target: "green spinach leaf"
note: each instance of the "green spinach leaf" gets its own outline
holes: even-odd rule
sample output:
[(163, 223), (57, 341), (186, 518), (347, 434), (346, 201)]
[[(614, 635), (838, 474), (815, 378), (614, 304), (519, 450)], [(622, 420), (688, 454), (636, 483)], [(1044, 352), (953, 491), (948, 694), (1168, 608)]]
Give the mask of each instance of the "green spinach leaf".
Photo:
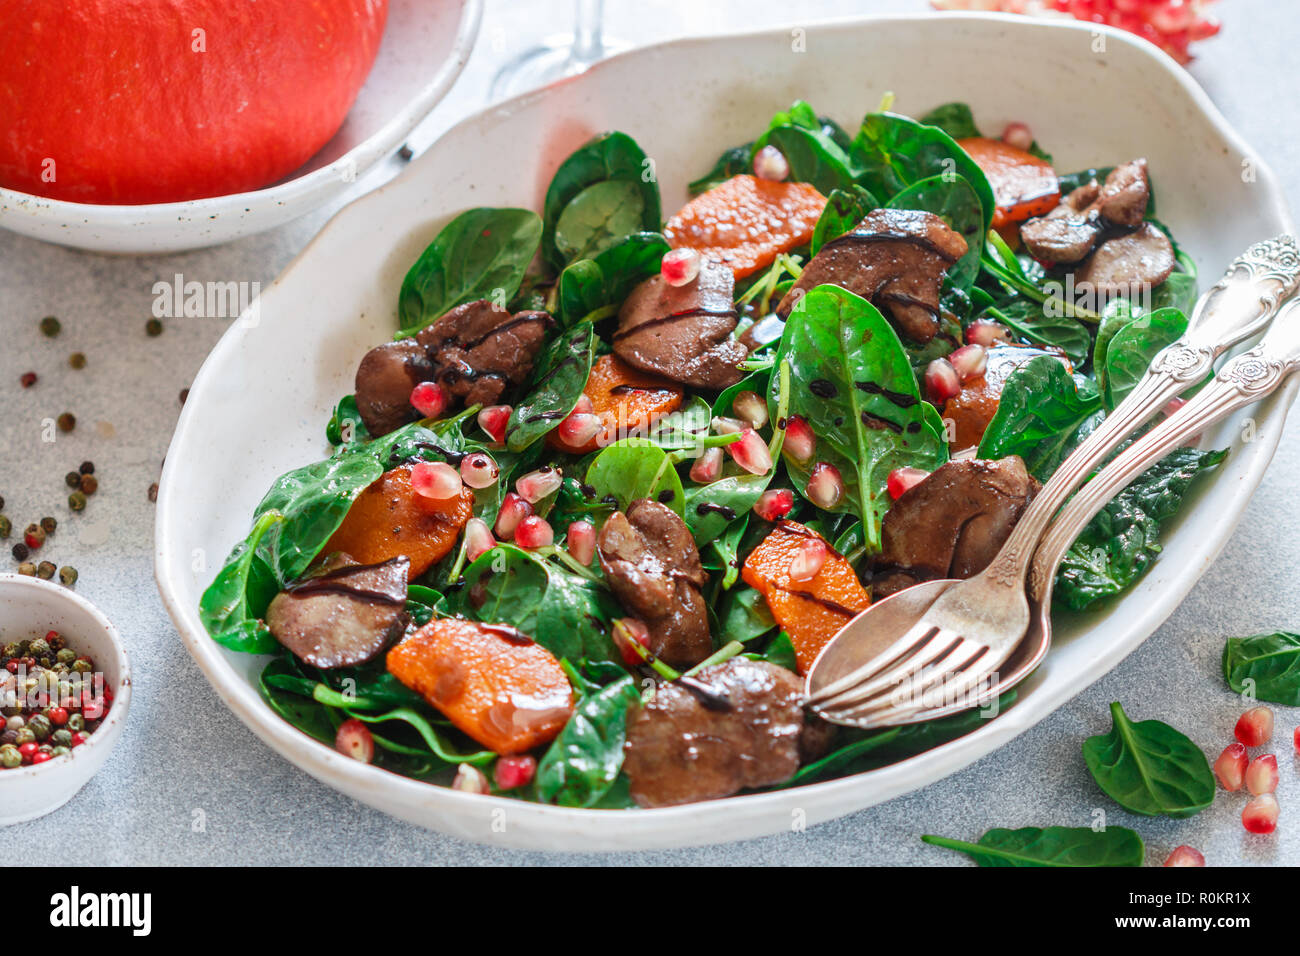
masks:
[(854, 184), (847, 187), (833, 189), (827, 197), (827, 202), (814, 228), (809, 249), (811, 255), (815, 255), (827, 243), (849, 232), (869, 213), (881, 205), (874, 195), (861, 186)]
[(1104, 376), (1099, 369), (1098, 378), (1104, 381), (1104, 395), (1108, 409), (1113, 410), (1124, 400), (1145, 374), (1151, 362), (1159, 352), (1182, 336), (1188, 323), (1182, 312), (1170, 307), (1138, 316), (1112, 335), (1105, 349)]
[(506, 445), (511, 452), (521, 452), (559, 424), (575, 407), (589, 376), (593, 358), (594, 326), (589, 321), (562, 332), (548, 345), (537, 362), (528, 387), (527, 395), (512, 411), (506, 427)]
[(934, 108), (919, 118), (921, 124), (940, 128), (955, 140), (982, 136), (976, 125), (969, 105), (963, 102), (950, 102)]
[(629, 711), (640, 704), (640, 696), (633, 678), (629, 675), (582, 698), (576, 706), (572, 716), (539, 763), (537, 771), (537, 790), (540, 801), (568, 807), (590, 808), (606, 795), (621, 770)]
[(1223, 673), (1228, 684), (1235, 692), (1244, 693), (1247, 689), (1247, 681), (1253, 682), (1250, 691), (1258, 699), (1289, 706), (1300, 706), (1300, 635), (1287, 632), (1275, 632), (1242, 638), (1231, 638), (1226, 641), (1222, 659)]
[(267, 607), (280, 588), (272, 569), (258, 552), (261, 541), (270, 530), (285, 519), (278, 511), (269, 511), (259, 516), (246, 540), (236, 547), (215, 579), (202, 596), (199, 609), (200, 618), (210, 637), (231, 650), (249, 653), (270, 653), (280, 646), (261, 619)]
[(887, 208), (926, 211), (938, 216), (946, 222), (951, 229), (961, 235), (967, 244), (967, 250), (960, 260), (947, 269), (948, 281), (960, 289), (970, 288), (979, 272), (985, 228), (983, 210), (979, 196), (974, 187), (963, 176), (945, 173), (914, 182), (892, 197), (887, 204)]
[(1215, 779), (1204, 753), (1185, 735), (1157, 719), (1132, 723), (1118, 701), (1110, 706), (1114, 726), (1109, 734), (1090, 737), (1083, 743), (1083, 756), (1090, 772), (1101, 789), (1125, 809), (1144, 816), (1166, 815), (1175, 818), (1192, 816), (1212, 804), (1216, 789)]
[(1057, 827), (1029, 827), (1013, 830), (999, 828), (988, 830), (977, 844), (933, 835), (922, 835), (923, 842), (965, 853), (981, 867), (1140, 867), (1144, 857), (1144, 845), (1137, 832), (1124, 827), (1110, 826), (1099, 831), (1086, 827), (1075, 828)]
[(727, 149), (719, 157), (709, 171), (699, 178), (688, 184), (688, 192), (693, 196), (700, 194), (739, 174), (750, 172), (752, 167), (753, 142)]
[(663, 236), (657, 233), (636, 232), (603, 250), (591, 259), (582, 259), (569, 264), (561, 274), (558, 285), (557, 316), (563, 328), (571, 327), (584, 320), (596, 321), (616, 314), (623, 301), (637, 284), (659, 272), (662, 257), (670, 248)]
[(595, 497), (600, 500), (610, 495), (617, 500), (619, 509), (626, 510), (632, 501), (643, 498), (650, 498), (664, 504), (679, 515), (683, 514), (685, 496), (680, 479), (668, 454), (659, 446), (644, 439), (633, 438), (620, 440), (599, 452), (589, 467), (586, 476), (586, 484), (595, 490)]

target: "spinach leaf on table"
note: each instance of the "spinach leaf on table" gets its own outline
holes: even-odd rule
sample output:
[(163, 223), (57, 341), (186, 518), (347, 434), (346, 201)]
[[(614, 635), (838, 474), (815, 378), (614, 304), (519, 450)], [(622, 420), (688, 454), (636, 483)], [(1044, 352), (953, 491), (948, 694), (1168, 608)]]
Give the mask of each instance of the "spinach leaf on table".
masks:
[(479, 207), (461, 213), (445, 227), (411, 267), (404, 279), (399, 296), (400, 336), (411, 336), (457, 305), (481, 299), (499, 300), (502, 307), (518, 290), (527, 267), (536, 253), (542, 230), (542, 221), (532, 210)]
[(629, 675), (582, 698), (575, 707), (573, 714), (538, 764), (536, 779), (538, 798), (543, 802), (569, 807), (590, 808), (606, 795), (622, 768), (629, 711), (640, 704), (640, 696), (633, 678)]
[(1141, 867), (1144, 856), (1144, 843), (1135, 831), (1121, 826), (1109, 826), (1100, 832), (1089, 827), (1029, 827), (1013, 830), (999, 828), (990, 830), (976, 843), (925, 834), (921, 839), (929, 844), (966, 853), (981, 867)]
[(559, 278), (558, 287), (557, 318), (563, 328), (571, 327), (584, 320), (596, 321), (616, 314), (620, 305), (637, 284), (659, 272), (662, 257), (670, 248), (666, 240), (658, 233), (636, 232), (598, 253), (594, 258), (578, 260), (565, 267)]
[(1103, 369), (1097, 369), (1098, 380), (1103, 383), (1103, 393), (1108, 409), (1113, 410), (1124, 400), (1145, 374), (1151, 362), (1159, 352), (1182, 336), (1189, 324), (1181, 311), (1171, 308), (1164, 308), (1139, 316), (1122, 327), (1111, 336), (1105, 348)]
[(967, 244), (967, 250), (960, 260), (947, 268), (947, 279), (958, 288), (965, 289), (972, 285), (980, 270), (985, 225), (980, 198), (975, 189), (965, 177), (954, 174), (944, 173), (914, 182), (892, 197), (887, 204), (887, 208), (926, 211), (938, 216), (954, 231), (961, 235)]
[(1190, 817), (1212, 804), (1216, 789), (1215, 777), (1203, 752), (1184, 734), (1157, 719), (1132, 723), (1118, 701), (1110, 706), (1114, 726), (1108, 734), (1089, 737), (1082, 746), (1085, 762), (1095, 781), (1104, 792), (1127, 810), (1145, 816), (1165, 815), (1175, 818)]
[(1176, 513), (1191, 482), (1200, 471), (1217, 464), (1226, 457), (1227, 451), (1202, 451), (1186, 447), (1177, 449), (1151, 467), (1111, 501), (1095, 516), (1064, 556), (1055, 582), (1054, 604), (1080, 611), (1102, 598), (1113, 596), (1123, 591), (1145, 572), (1161, 549), (1159, 538), (1163, 523)]
[(573, 152), (560, 166), (552, 179), (545, 198), (542, 222), (541, 245), (543, 258), (554, 272), (559, 272), (569, 263), (578, 259), (591, 258), (632, 233), (659, 230), (661, 223), (660, 197), (652, 163), (632, 138), (622, 132), (610, 132), (594, 138)]
[(594, 326), (589, 322), (584, 322), (571, 329), (564, 330), (546, 347), (537, 361), (528, 385), (526, 396), (512, 411), (507, 423), (505, 436), (507, 448), (513, 452), (521, 452), (554, 428), (575, 408), (588, 379), (593, 360)]
[(1031, 474), (1045, 482), (1101, 416), (1102, 402), (1095, 389), (1071, 376), (1055, 357), (1039, 356), (1014, 371), (1004, 383), (997, 411), (983, 435), (978, 450), (979, 458), (994, 459), (1014, 454), (1022, 458)]
[[(818, 439), (816, 460), (838, 468), (845, 487), (843, 498), (830, 512), (854, 512), (863, 522), (869, 549), (878, 550), (881, 519), (891, 503), (886, 490), (887, 475), (895, 468), (909, 464), (931, 472), (947, 459), (947, 447), (933, 425), (938, 415), (927, 416), (908, 357), (895, 331), (875, 307), (860, 297), (837, 286), (823, 285), (810, 290), (787, 321), (778, 352), (778, 363), (789, 362), (790, 386), (788, 413), (803, 416)], [(813, 462), (800, 463), (788, 458), (785, 463), (796, 489), (806, 487)], [(774, 375), (768, 398), (770, 418), (779, 418), (779, 376)]]
[(601, 450), (589, 466), (585, 480), (587, 485), (596, 491), (594, 497), (600, 500), (610, 495), (617, 500), (619, 509), (626, 510), (633, 500), (648, 498), (664, 504), (679, 515), (683, 515), (685, 505), (683, 487), (672, 460), (661, 447), (644, 439), (631, 438), (621, 440)]
[(220, 644), (234, 651), (250, 653), (270, 653), (280, 646), (261, 619), (267, 607), (280, 588), (275, 574), (259, 551), (260, 542), (272, 528), (285, 519), (278, 511), (269, 511), (259, 516), (246, 540), (236, 547), (215, 579), (202, 596), (199, 608), (200, 618), (209, 635)]
[(809, 248), (810, 255), (815, 255), (827, 243), (848, 233), (869, 213), (881, 205), (874, 195), (860, 185), (854, 184), (847, 187), (834, 189), (827, 195), (827, 202), (815, 225)]
[(1248, 681), (1252, 682), (1249, 688), (1254, 698), (1289, 706), (1300, 706), (1300, 635), (1280, 631), (1241, 638), (1229, 638), (1226, 642), (1222, 658), (1223, 673), (1229, 686), (1238, 693), (1246, 693)]

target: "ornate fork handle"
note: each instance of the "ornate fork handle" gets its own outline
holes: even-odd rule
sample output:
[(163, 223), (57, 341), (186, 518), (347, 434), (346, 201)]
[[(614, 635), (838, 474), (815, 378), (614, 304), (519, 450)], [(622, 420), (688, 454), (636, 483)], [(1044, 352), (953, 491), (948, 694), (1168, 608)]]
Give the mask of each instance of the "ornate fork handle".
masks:
[(1119, 444), (1163, 409), (1170, 400), (1210, 374), (1214, 361), (1233, 345), (1255, 335), (1271, 322), (1281, 304), (1300, 287), (1300, 247), (1291, 235), (1285, 234), (1252, 245), (1229, 266), (1222, 279), (1198, 300), (1182, 337), (1157, 354), (1143, 377), (1122, 403), (1066, 458), (1027, 509), (984, 576), (1007, 587), (1021, 587), (1037, 544), (1052, 518), (1069, 496)]
[(1110, 500), (1157, 461), (1236, 410), (1251, 405), (1276, 389), (1300, 364), (1300, 300), (1288, 303), (1261, 344), (1229, 361), (1210, 383), (1176, 412), (1121, 453), (1075, 495), (1047, 529), (1034, 556), (1030, 577), (1030, 595), (1038, 603), (1048, 600), (1058, 566), (1069, 548), (1087, 524)]

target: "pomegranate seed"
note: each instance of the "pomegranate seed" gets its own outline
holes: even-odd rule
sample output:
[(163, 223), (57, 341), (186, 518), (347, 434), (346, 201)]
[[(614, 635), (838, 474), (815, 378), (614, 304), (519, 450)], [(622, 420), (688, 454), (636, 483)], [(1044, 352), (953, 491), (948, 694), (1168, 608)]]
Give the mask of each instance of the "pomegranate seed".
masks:
[(52, 759), (53, 755), (51, 752), (37, 750), (31, 757), (31, 765), (37, 765)]
[(590, 397), (585, 392), (580, 394), (573, 410), (570, 414), (578, 413), (583, 414), (590, 414), (594, 413), (594, 406)]
[(372, 734), (363, 722), (355, 718), (350, 718), (342, 723), (337, 730), (334, 748), (344, 755), (367, 764), (373, 762), (374, 752), (374, 743)]
[(442, 386), (435, 382), (423, 382), (418, 384), (412, 389), (409, 400), (411, 405), (423, 416), (427, 418), (437, 418), (444, 412), (450, 403), (448, 394)]
[(1201, 852), (1188, 845), (1182, 845), (1174, 849), (1162, 865), (1165, 867), (1202, 867), (1206, 865), (1204, 856)]
[(1242, 812), (1242, 819), (1243, 825), (1248, 832), (1259, 834), (1266, 834), (1271, 833), (1275, 830), (1279, 813), (1279, 805), (1274, 793), (1263, 793), (1252, 798), (1246, 805)]
[(552, 527), (545, 519), (535, 515), (531, 515), (522, 519), (514, 533), (514, 541), (520, 547), (527, 549), (534, 549), (552, 545), (554, 540), (554, 533)]
[(557, 429), (559, 440), (569, 447), (579, 447), (584, 446), (603, 430), (604, 424), (602, 419), (595, 414), (574, 412), (561, 421)]
[(760, 179), (774, 181), (783, 181), (790, 175), (789, 163), (783, 153), (773, 145), (766, 145), (756, 153), (753, 162), (754, 174)]
[(816, 446), (816, 438), (809, 424), (801, 415), (791, 415), (785, 420), (783, 451), (797, 462), (806, 462), (811, 460), (814, 454)]
[(1271, 738), (1274, 725), (1274, 718), (1271, 709), (1265, 706), (1257, 706), (1243, 713), (1239, 719), (1234, 729), (1234, 734), (1241, 743), (1248, 747), (1260, 746)]
[(509, 756), (499, 758), (494, 769), (494, 777), (497, 788), (501, 790), (512, 790), (526, 785), (531, 782), (536, 772), (537, 762), (533, 756), (529, 755)]
[(1293, 742), (1297, 755), (1300, 756), (1300, 727), (1297, 727), (1293, 733)]
[(463, 762), (458, 767), (456, 775), (451, 785), (452, 789), (464, 792), (482, 794), (490, 794), (490, 784), (485, 774), (477, 768)]
[(891, 471), (887, 479), (887, 491), (892, 500), (897, 500), (909, 490), (927, 478), (930, 473), (912, 466), (902, 466)]
[(647, 625), (639, 619), (631, 618), (614, 619), (611, 635), (614, 643), (620, 650), (624, 664), (630, 668), (643, 664), (646, 658), (633, 647), (633, 642), (643, 648), (648, 649), (650, 644), (650, 635)]
[(462, 481), (471, 488), (480, 489), (489, 487), (497, 481), (499, 474), (499, 468), (491, 456), (481, 452), (475, 452), (467, 455), (461, 462), (459, 471)]
[(1018, 149), (1028, 151), (1034, 142), (1033, 134), (1027, 125), (1021, 122), (1012, 122), (1005, 127), (1002, 136), (1003, 142)]
[(1010, 343), (1012, 339), (1010, 329), (998, 322), (990, 320), (977, 320), (966, 329), (965, 339), (968, 344), (979, 345), (988, 348), (1000, 343)]
[(460, 471), (448, 464), (443, 462), (419, 462), (411, 468), (411, 487), (420, 496), (436, 500), (446, 500), (458, 497), (461, 493), (463, 488)]
[(585, 520), (579, 520), (571, 523), (566, 530), (566, 546), (569, 553), (584, 566), (590, 565), (594, 557), (596, 542), (596, 530), (594, 524)]
[(960, 379), (963, 383), (982, 376), (987, 368), (987, 350), (981, 345), (973, 344), (963, 346), (951, 353), (948, 359)]
[(487, 523), (480, 518), (475, 517), (468, 520), (464, 529), (467, 560), (472, 562), (485, 553), (493, 549), (496, 545), (496, 541)]
[(1176, 397), (1168, 401), (1162, 410), (1163, 417), (1169, 417), (1173, 415), (1187, 404), (1187, 399), (1180, 397)]
[(786, 516), (792, 510), (794, 503), (794, 496), (792, 491), (788, 489), (775, 489), (766, 491), (761, 495), (753, 507), (754, 512), (761, 518), (768, 521), (776, 521)]
[(520, 477), (516, 482), (516, 492), (524, 499), (532, 504), (542, 500), (559, 489), (563, 480), (563, 475), (561, 469), (549, 466), (544, 467)]
[(480, 410), (477, 416), (477, 422), (480, 428), (491, 437), (493, 441), (499, 443), (504, 441), (506, 427), (513, 410), (510, 405), (497, 405), (486, 407)]
[(751, 427), (757, 429), (766, 425), (768, 421), (768, 410), (766, 401), (754, 391), (748, 390), (743, 390), (736, 395), (733, 401), (733, 410), (737, 416)]
[(678, 287), (684, 286), (695, 280), (699, 273), (701, 265), (701, 256), (696, 250), (689, 248), (679, 248), (670, 251), (664, 255), (661, 261), (661, 274), (664, 280), (669, 286)]
[(746, 427), (746, 423), (740, 420), (733, 418), (718, 416), (711, 419), (711, 426), (714, 432), (720, 435), (733, 434), (743, 432)]
[(766, 443), (756, 431), (747, 427), (741, 433), (741, 439), (725, 446), (726, 451), (740, 467), (753, 474), (765, 474), (772, 469), (772, 460)]
[(925, 370), (924, 379), (927, 393), (932, 403), (941, 404), (961, 393), (961, 383), (959, 375), (947, 359), (939, 358), (930, 362)]
[(844, 485), (840, 472), (834, 466), (820, 461), (813, 469), (809, 480), (804, 490), (804, 494), (811, 502), (824, 510), (834, 508), (844, 495)]
[(723, 450), (719, 447), (712, 447), (705, 450), (693, 463), (688, 476), (694, 481), (701, 484), (706, 484), (716, 481), (721, 477), (723, 461)]
[(503, 500), (494, 527), (494, 533), (499, 540), (508, 540), (512, 539), (519, 525), (525, 518), (533, 515), (533, 508), (529, 502), (513, 492), (508, 492)]
[(1243, 785), (1245, 773), (1247, 769), (1248, 759), (1245, 746), (1237, 741), (1226, 747), (1213, 765), (1214, 772), (1224, 790), (1234, 792), (1240, 790)]
[(791, 561), (788, 572), (790, 579), (796, 581), (809, 581), (817, 575), (825, 563), (829, 555), (829, 550), (825, 542), (819, 538), (808, 538), (801, 542), (799, 550)]
[(1264, 754), (1253, 759), (1246, 770), (1245, 781), (1247, 788), (1251, 794), (1257, 796), (1264, 793), (1272, 793), (1276, 791), (1279, 781), (1279, 774), (1276, 756), (1272, 754)]

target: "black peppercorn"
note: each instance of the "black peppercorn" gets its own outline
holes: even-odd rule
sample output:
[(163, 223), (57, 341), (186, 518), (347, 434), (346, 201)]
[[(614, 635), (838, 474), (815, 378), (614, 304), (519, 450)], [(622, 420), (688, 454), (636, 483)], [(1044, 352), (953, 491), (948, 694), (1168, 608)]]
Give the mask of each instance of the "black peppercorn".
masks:
[(21, 562), (26, 561), (30, 554), (30, 550), (25, 543), (19, 542), (14, 545), (11, 550), (14, 558)]
[(80, 463), (79, 470), (80, 474), (85, 475), (94, 474), (95, 468), (93, 461), (87, 460)]

